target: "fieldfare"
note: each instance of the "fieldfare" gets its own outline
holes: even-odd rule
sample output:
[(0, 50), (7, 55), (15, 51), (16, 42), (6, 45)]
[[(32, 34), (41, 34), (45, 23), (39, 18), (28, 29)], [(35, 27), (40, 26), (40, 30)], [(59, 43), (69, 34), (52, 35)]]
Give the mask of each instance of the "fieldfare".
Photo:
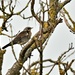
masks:
[(31, 33), (32, 35), (31, 31), (32, 27), (26, 27), (23, 31), (18, 34), (13, 40), (1, 48), (3, 49), (8, 48), (6, 47), (11, 46), (17, 44), (23, 45), (28, 42), (31, 37)]

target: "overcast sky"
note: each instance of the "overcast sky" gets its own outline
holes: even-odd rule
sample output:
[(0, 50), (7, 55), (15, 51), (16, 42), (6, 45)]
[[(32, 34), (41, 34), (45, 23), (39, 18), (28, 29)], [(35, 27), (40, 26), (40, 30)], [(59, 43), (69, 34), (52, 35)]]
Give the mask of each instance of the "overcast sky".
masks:
[[(54, 32), (50, 38), (48, 44), (45, 49), (44, 52), (44, 59), (49, 58), (57, 60), (58, 56), (60, 56), (62, 52), (66, 51), (67, 49), (68, 51), (69, 44), (73, 42), (73, 43), (75, 47), (75, 35), (71, 33), (67, 26), (66, 26), (64, 22), (60, 24), (56, 27), (56, 28)], [(29, 26), (33, 27), (32, 34), (33, 34), (32, 36), (38, 31), (39, 27), (39, 23), (36, 22), (35, 19), (27, 20), (23, 20), (20, 16), (16, 17), (18, 16), (13, 16), (15, 17), (11, 17), (14, 19), (10, 22), (12, 24), (13, 34), (13, 35), (17, 33), (19, 32), (17, 31), (22, 31), (25, 27)], [(11, 47), (6, 48), (6, 50), (7, 50), (4, 56), (3, 67), (3, 75), (5, 75), (9, 68), (11, 68), (13, 64), (15, 61), (14, 57), (11, 50)], [(75, 0), (72, 0), (70, 3), (65, 6), (67, 10), (68, 10), (70, 14), (74, 21), (75, 17), (75, 11), (73, 10), (74, 8)], [(0, 45), (1, 47), (8, 43), (10, 41), (8, 37), (4, 36), (0, 36), (0, 41), (1, 39)], [(23, 1), (25, 0), (18, 0), (17, 6), (15, 10), (15, 12), (19, 10), (23, 7), (24, 7), (24, 6), (26, 2)], [(19, 45), (15, 45), (14, 48), (17, 58), (18, 58), (20, 50), (21, 50), (21, 46)], [(33, 60), (32, 62), (39, 59), (38, 53), (36, 49), (34, 52), (33, 50), (33, 57), (30, 59)], [(24, 16), (27, 16), (31, 14), (29, 11), (30, 8), (28, 8), (29, 9), (26, 9), (24, 14), (26, 15)], [(52, 75), (55, 73), (57, 73), (57, 75), (59, 75), (59, 72), (57, 72), (57, 67), (56, 67), (51, 74)], [(5, 32), (4, 30), (4, 33), (11, 35), (10, 31), (10, 27), (8, 27), (9, 32)], [(75, 57), (73, 54), (71, 57), (67, 59), (68, 61), (74, 58), (75, 58)], [(39, 9), (39, 6), (37, 5), (35, 7), (37, 9), (36, 11), (40, 10)], [(50, 69), (47, 69), (43, 70), (47, 73), (47, 71)], [(39, 0), (38, 1), (36, 0), (36, 4), (39, 4), (38, 3)], [(0, 24), (2, 21), (3, 20), (0, 20)], [(25, 63), (28, 65), (28, 62)], [(69, 75), (72, 75), (70, 72)], [(73, 65), (74, 67), (75, 65), (75, 64)], [(46, 73), (42, 74), (44, 75)], [(49, 64), (48, 62), (47, 64)], [(35, 59), (36, 58), (38, 59)]]

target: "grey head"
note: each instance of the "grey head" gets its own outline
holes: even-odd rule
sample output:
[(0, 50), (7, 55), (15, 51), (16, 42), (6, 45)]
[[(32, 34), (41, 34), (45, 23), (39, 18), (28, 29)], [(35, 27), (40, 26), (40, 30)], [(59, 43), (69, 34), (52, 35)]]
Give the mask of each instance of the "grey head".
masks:
[(29, 31), (34, 27), (27, 27), (22, 31)]

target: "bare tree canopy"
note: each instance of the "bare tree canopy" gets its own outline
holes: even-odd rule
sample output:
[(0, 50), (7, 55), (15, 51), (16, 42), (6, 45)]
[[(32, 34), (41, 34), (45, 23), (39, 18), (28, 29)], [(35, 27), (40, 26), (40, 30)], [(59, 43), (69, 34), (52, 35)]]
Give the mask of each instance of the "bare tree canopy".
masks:
[[(9, 48), (8, 48), (10, 45), (12, 53), (16, 61), (14, 61), (14, 63), (7, 71), (6, 75), (47, 75), (51, 75), (51, 72), (55, 69), (53, 68), (58, 67), (57, 69), (59, 73), (59, 75), (69, 75), (69, 71), (74, 75), (75, 75), (75, 71), (74, 67), (71, 66), (74, 64), (75, 64), (75, 59), (73, 58), (69, 60), (71, 61), (64, 61), (67, 60), (71, 56), (75, 54), (74, 45), (74, 43), (72, 42), (68, 44), (68, 48), (60, 54), (59, 55), (57, 59), (55, 60), (49, 55), (50, 58), (48, 58), (44, 59), (44, 52), (47, 49), (45, 49), (48, 44), (49, 40), (54, 32), (57, 26), (60, 26), (61, 23), (65, 23), (66, 27), (70, 30), (69, 32), (74, 35), (75, 33), (75, 22), (71, 17), (69, 11), (65, 8), (65, 4), (66, 5), (70, 4), (72, 0), (64, 0), (63, 2), (60, 0), (37, 0), (39, 1), (33, 0), (28, 0), (24, 1), (18, 0), (0, 0), (0, 18), (1, 22), (0, 31), (0, 37), (2, 36), (6, 38), (7, 37), (11, 39), (11, 41), (5, 45), (1, 46), (0, 53), (1, 58), (0, 61), (0, 75), (2, 75), (3, 68), (2, 70), (3, 63), (6, 61), (3, 61), (5, 57), (7, 51), (9, 51)], [(14, 46), (15, 44), (19, 44), (22, 47), (19, 53), (19, 57), (17, 58)], [(37, 55), (39, 54), (39, 60), (35, 61), (32, 62), (32, 57), (34, 57), (35, 56), (31, 53), (35, 50), (37, 50), (36, 56)], [(20, 32), (14, 32), (12, 27), (15, 26), (16, 31), (20, 26), (20, 30), (22, 28), (24, 29)], [(32, 33), (33, 34), (32, 30), (35, 29), (36, 26), (38, 31), (31, 37)], [(27, 22), (29, 23), (30, 20), (31, 22), (32, 25), (26, 26)], [(49, 69), (47, 73), (46, 71), (45, 74), (44, 73), (44, 69)], [(3, 40), (1, 41), (2, 43), (6, 41), (8, 40)], [(25, 66), (26, 61), (30, 64), (26, 65)], [(49, 64), (44, 65), (44, 63), (46, 63), (49, 62)], [(47, 51), (50, 50), (51, 50), (49, 46), (49, 49)], [(36, 21), (37, 25), (35, 23), (34, 21)], [(13, 36), (13, 32), (15, 33)], [(11, 60), (11, 56), (9, 56), (10, 58)], [(33, 25), (32, 22), (33, 22), (34, 22)], [(9, 34), (6, 33), (10, 32), (9, 33)], [(19, 21), (21, 20), (22, 22)], [(60, 36), (59, 34), (58, 37)], [(56, 53), (51, 53), (54, 54)], [(21, 5), (23, 6), (20, 6)], [(17, 25), (18, 24), (20, 25)], [(12, 35), (9, 35), (10, 34)], [(62, 36), (63, 38), (63, 35)], [(8, 61), (8, 58), (7, 59)]]

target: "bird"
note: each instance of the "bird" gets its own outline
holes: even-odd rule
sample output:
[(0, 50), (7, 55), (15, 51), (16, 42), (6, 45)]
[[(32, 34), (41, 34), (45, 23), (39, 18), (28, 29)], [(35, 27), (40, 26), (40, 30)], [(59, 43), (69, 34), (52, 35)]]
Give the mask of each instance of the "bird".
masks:
[(31, 37), (32, 33), (31, 31), (32, 27), (25, 27), (27, 28), (23, 28), (25, 29), (17, 35), (13, 40), (1, 48), (3, 49), (8, 48), (6, 47), (10, 46), (17, 44), (20, 44), (21, 46), (27, 43)]

